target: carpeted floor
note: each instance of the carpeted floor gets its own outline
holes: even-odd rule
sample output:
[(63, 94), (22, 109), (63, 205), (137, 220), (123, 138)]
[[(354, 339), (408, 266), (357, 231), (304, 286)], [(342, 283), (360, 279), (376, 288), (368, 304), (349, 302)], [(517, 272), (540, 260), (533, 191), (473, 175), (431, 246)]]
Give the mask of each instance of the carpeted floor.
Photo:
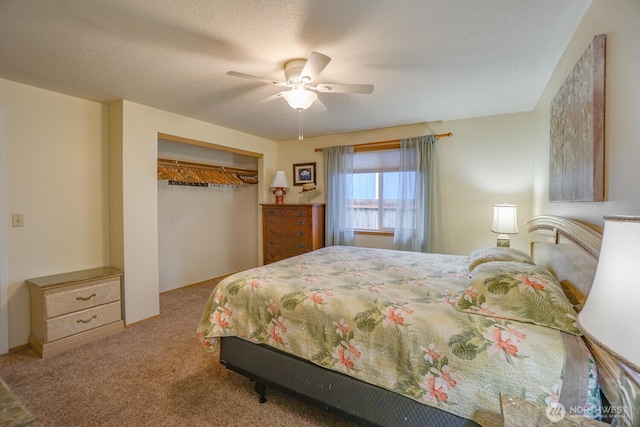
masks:
[(198, 285), (160, 294), (161, 313), (158, 317), (142, 322), (115, 335), (60, 354), (45, 360), (39, 358), (29, 349), (0, 356), (0, 376), (37, 419), (31, 426), (200, 426), (214, 425), (237, 426), (259, 425), (270, 426), (352, 426), (354, 425), (322, 410), (276, 390), (268, 389), (266, 404), (260, 404), (249, 380), (219, 365), (217, 355), (207, 352), (196, 337), (196, 327), (213, 285)]

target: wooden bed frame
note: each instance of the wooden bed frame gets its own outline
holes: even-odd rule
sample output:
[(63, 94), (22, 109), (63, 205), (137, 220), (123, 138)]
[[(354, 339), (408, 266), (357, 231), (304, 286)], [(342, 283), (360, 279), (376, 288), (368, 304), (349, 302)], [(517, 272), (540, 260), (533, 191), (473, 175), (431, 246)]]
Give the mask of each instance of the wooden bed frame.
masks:
[[(284, 390), (333, 412), (364, 425), (415, 426), (431, 425), (448, 426), (473, 426), (478, 424), (471, 421), (339, 373), (328, 370), (301, 359), (265, 345), (256, 345), (234, 337), (221, 338), (220, 362), (228, 368), (253, 380), (261, 402), (265, 402), (265, 387), (268, 386)], [(556, 216), (538, 216), (527, 223), (531, 243), (530, 252), (536, 263), (550, 270), (558, 279), (570, 299), (578, 309), (582, 307), (594, 278), (602, 235), (600, 231), (576, 221)], [(502, 420), (495, 420), (495, 414), (486, 414), (488, 424), (499, 424)]]

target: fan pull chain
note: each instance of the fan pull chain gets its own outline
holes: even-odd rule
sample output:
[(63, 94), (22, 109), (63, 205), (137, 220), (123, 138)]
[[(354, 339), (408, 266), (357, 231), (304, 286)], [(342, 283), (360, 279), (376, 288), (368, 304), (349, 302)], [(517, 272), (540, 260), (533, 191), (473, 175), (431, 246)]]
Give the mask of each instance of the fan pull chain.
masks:
[(299, 115), (299, 133), (298, 140), (303, 140), (303, 109), (301, 108), (298, 109)]

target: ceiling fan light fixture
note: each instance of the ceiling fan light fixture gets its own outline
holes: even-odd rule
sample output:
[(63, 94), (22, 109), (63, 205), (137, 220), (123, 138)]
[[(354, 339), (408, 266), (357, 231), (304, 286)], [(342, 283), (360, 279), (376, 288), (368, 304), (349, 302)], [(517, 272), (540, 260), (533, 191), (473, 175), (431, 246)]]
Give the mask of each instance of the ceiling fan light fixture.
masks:
[(289, 104), (291, 108), (298, 110), (302, 109), (303, 110), (309, 108), (312, 104), (317, 98), (317, 94), (309, 90), (303, 89), (295, 89), (295, 88), (289, 91), (285, 91), (282, 95)]

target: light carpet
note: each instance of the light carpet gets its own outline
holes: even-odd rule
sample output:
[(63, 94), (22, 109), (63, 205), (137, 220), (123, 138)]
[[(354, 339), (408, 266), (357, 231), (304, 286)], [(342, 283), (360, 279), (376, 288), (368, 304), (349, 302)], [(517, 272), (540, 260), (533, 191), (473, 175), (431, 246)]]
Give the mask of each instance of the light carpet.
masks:
[(268, 426), (353, 426), (353, 424), (314, 406), (279, 391), (267, 388), (267, 403), (260, 404), (252, 382), (239, 374), (229, 371), (218, 362), (218, 355), (207, 352), (196, 337), (196, 328), (213, 284), (187, 287), (160, 294), (160, 315), (126, 329), (120, 333), (46, 359), (40, 359), (29, 349), (0, 356), (0, 375), (20, 400), (37, 417), (32, 426), (203, 426), (214, 425), (237, 426), (261, 425)]

